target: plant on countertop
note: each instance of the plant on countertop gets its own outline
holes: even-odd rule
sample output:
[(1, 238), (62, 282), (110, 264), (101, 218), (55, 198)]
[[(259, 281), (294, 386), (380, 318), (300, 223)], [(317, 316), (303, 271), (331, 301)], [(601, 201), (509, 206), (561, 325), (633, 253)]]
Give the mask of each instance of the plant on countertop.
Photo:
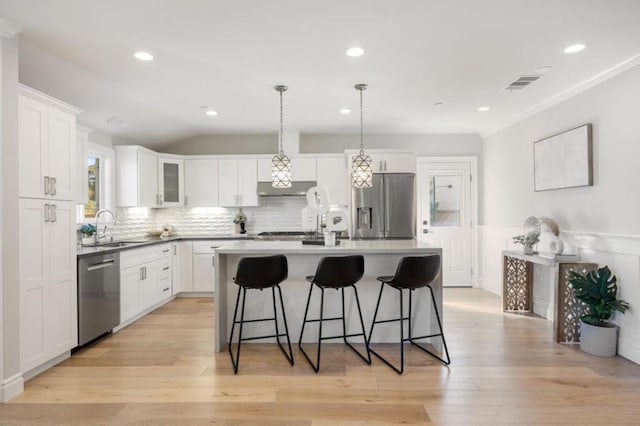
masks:
[(581, 301), (588, 305), (588, 314), (581, 316), (581, 320), (586, 323), (599, 327), (604, 327), (606, 322), (611, 316), (613, 312), (620, 312), (624, 314), (630, 306), (628, 302), (616, 299), (617, 293), (617, 281), (616, 277), (606, 265), (596, 271), (590, 271), (585, 275), (572, 271), (569, 272), (569, 282), (573, 288), (575, 297)]
[(85, 235), (86, 236), (93, 236), (96, 232), (96, 228), (94, 225), (90, 224), (83, 224), (80, 228), (81, 233)]
[(234, 218), (233, 223), (236, 224), (242, 224), (246, 223), (247, 219), (246, 215), (243, 212), (242, 208), (239, 208), (239, 209)]

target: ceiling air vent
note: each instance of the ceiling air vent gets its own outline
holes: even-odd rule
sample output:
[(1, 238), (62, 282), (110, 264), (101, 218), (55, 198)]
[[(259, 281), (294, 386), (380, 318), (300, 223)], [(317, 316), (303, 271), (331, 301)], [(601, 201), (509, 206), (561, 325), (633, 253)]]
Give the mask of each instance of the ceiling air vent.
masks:
[(541, 76), (520, 76), (520, 77), (508, 85), (504, 90), (512, 91), (515, 90), (521, 90), (530, 85), (541, 78)]

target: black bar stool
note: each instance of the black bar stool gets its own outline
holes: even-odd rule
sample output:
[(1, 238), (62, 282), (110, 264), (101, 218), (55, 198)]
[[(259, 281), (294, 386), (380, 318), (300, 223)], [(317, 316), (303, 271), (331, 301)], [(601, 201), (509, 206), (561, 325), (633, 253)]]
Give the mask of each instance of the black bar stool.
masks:
[[(353, 256), (327, 257), (321, 258), (314, 276), (307, 276), (306, 279), (311, 283), (298, 345), (299, 348), (316, 373), (319, 372), (321, 344), (323, 340), (342, 338), (345, 344), (367, 363), (372, 364), (357, 291), (354, 284), (360, 280), (364, 273), (364, 258), (360, 255), (351, 255)], [(353, 287), (362, 333), (347, 334), (345, 315), (345, 300), (344, 291), (345, 287)], [(315, 365), (304, 350), (302, 346), (303, 334), (307, 322), (319, 322), (319, 328), (317, 354), (317, 359)], [(324, 292), (326, 288), (341, 289), (342, 317), (323, 318), (324, 298)], [(307, 319), (308, 312), (314, 285), (321, 290), (320, 309), (320, 319)], [(333, 321), (342, 319), (342, 335), (322, 337), (322, 321)], [(347, 337), (363, 336), (366, 350), (366, 358), (348, 342)]]
[[(404, 371), (404, 342), (408, 342), (434, 357), (446, 365), (450, 365), (450, 359), (436, 302), (431, 284), (438, 276), (440, 271), (440, 255), (417, 257), (403, 257), (399, 262), (394, 276), (381, 276), (376, 279), (382, 283), (368, 340), (371, 341), (375, 324), (400, 321), (400, 369), (396, 367), (372, 349), (369, 351), (399, 374)], [(411, 322), (412, 304), (411, 295), (415, 289), (426, 287), (430, 290), (432, 305), (435, 312), (440, 333), (416, 337), (412, 336)], [(385, 284), (400, 291), (400, 317), (386, 320), (376, 320)], [(415, 340), (438, 337), (439, 335), (442, 339), (446, 360), (442, 358), (415, 342)], [(408, 317), (404, 317), (403, 302), (403, 290), (409, 290), (409, 308)], [(408, 321), (408, 338), (404, 338), (404, 321)]]
[[(237, 268), (236, 276), (232, 279), (239, 287), (234, 313), (234, 317), (228, 347), (234, 372), (237, 375), (239, 362), (241, 342), (251, 340), (271, 338), (275, 337), (278, 345), (291, 365), (294, 363), (281, 289), (279, 284), (287, 279), (288, 273), (287, 258), (283, 255), (262, 257), (249, 257), (241, 258)], [(274, 314), (273, 318), (268, 318), (245, 320), (244, 315), (247, 289), (257, 289), (262, 290), (271, 288)], [(262, 336), (248, 337), (242, 337), (244, 323), (256, 322), (275, 321), (275, 334)], [(281, 334), (278, 327), (278, 318), (276, 304), (275, 288), (277, 288), (284, 322), (285, 333)], [(235, 360), (231, 349), (236, 324), (240, 324), (236, 355)], [(240, 321), (237, 320), (237, 315), (241, 291), (243, 295)], [(281, 336), (286, 336), (288, 347), (288, 355), (280, 341)]]

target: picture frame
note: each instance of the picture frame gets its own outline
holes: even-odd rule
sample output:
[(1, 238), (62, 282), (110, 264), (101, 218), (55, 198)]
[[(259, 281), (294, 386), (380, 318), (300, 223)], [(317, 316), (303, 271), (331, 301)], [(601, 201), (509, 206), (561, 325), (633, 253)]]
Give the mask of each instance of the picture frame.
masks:
[(539, 140), (533, 143), (534, 159), (534, 192), (593, 185), (592, 123), (588, 123)]

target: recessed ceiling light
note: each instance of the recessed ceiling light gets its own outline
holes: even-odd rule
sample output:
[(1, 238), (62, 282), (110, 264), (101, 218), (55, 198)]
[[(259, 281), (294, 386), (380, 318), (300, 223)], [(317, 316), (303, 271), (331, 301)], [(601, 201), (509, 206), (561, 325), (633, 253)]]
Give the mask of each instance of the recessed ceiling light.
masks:
[(552, 67), (550, 66), (540, 66), (542, 67), (538, 67), (535, 71), (536, 74), (542, 75), (546, 74), (552, 70)]
[(443, 102), (438, 102), (434, 103), (434, 106), (438, 107), (443, 105)]
[(143, 51), (139, 51), (134, 54), (134, 56), (135, 58), (142, 61), (151, 61), (155, 58), (150, 53)]
[(352, 113), (351, 112), (351, 110), (347, 108), (343, 108), (339, 110), (340, 114), (344, 114), (344, 115)]
[(578, 43), (579, 44), (574, 44), (569, 46), (564, 49), (564, 53), (569, 54), (580, 52), (586, 48), (586, 46), (587, 45)]
[(108, 119), (107, 118), (107, 123), (111, 125), (121, 125), (124, 123), (124, 119), (120, 118), (122, 117), (115, 116)]
[(491, 108), (487, 106), (483, 106), (476, 109), (480, 112), (485, 112), (491, 110)]
[(358, 47), (351, 47), (353, 48), (349, 48), (346, 52), (347, 55), (351, 57), (358, 57), (363, 55), (364, 54), (364, 50), (362, 48)]
[(217, 116), (218, 114), (218, 112), (214, 110), (210, 109), (207, 109), (205, 112), (206, 115), (211, 116)]

